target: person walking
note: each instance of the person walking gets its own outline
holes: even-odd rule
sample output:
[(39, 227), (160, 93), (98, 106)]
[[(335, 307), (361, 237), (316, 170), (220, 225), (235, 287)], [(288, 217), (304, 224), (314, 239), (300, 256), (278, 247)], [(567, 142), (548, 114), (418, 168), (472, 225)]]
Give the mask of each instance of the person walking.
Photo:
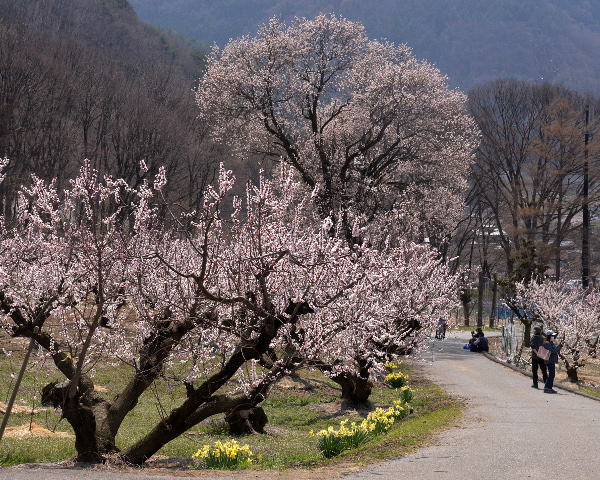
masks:
[(541, 334), (542, 330), (540, 326), (535, 326), (533, 330), (534, 330), (534, 335), (531, 336), (530, 341), (530, 346), (532, 350), (532, 367), (533, 381), (532, 388), (538, 388), (538, 367), (541, 372), (544, 384), (546, 381), (548, 376), (547, 373), (547, 369), (544, 360), (539, 357), (536, 353), (539, 347), (543, 344), (544, 340), (544, 336)]
[(549, 359), (545, 363), (548, 370), (548, 375), (545, 384), (544, 389), (544, 393), (558, 393), (552, 388), (555, 376), (556, 363), (558, 363), (558, 354), (562, 348), (562, 344), (555, 346), (552, 341), (552, 337), (556, 335), (556, 332), (550, 330), (545, 331), (546, 337), (543, 342), (543, 347), (551, 352)]
[(446, 334), (446, 321), (443, 319), (439, 319), (438, 323), (438, 327), (436, 333), (436, 338), (439, 339), (444, 339)]

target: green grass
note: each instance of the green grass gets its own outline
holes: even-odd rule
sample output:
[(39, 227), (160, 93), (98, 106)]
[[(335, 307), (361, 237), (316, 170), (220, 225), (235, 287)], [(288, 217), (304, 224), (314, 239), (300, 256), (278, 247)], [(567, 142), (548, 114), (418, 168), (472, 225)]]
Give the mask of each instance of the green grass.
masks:
[(579, 390), (582, 392), (592, 396), (600, 398), (600, 392), (599, 392), (596, 390), (589, 388), (581, 386), (580, 385)]
[(7, 467), (17, 465), (24, 463), (31, 463), (35, 462), (35, 457), (29, 454), (15, 453), (7, 453), (0, 457), (0, 467)]
[(25, 463), (44, 463), (67, 459), (76, 454), (74, 443), (74, 438), (11, 438), (5, 434), (0, 442), (0, 465), (4, 467)]
[[(369, 410), (346, 409), (340, 398), (340, 391), (337, 385), (317, 373), (302, 372), (301, 377), (312, 385), (312, 391), (274, 387), (263, 406), (269, 420), (266, 434), (238, 437), (239, 444), (249, 444), (255, 458), (261, 455), (263, 460), (251, 468), (281, 470), (333, 465), (341, 460), (361, 465), (410, 452), (427, 442), (433, 433), (453, 426), (461, 415), (462, 404), (425, 379), (413, 375), (408, 362), (402, 362), (400, 370), (409, 375), (408, 384), (415, 390), (414, 413), (394, 426), (387, 434), (372, 438), (365, 444), (356, 449), (347, 451), (332, 459), (324, 459), (316, 447), (317, 439), (308, 435), (311, 430), (318, 431), (331, 425), (337, 427), (342, 420), (361, 422), (367, 415)], [(177, 383), (161, 379), (141, 397), (137, 406), (125, 420), (117, 436), (117, 446), (123, 449), (141, 438), (165, 415), (185, 398), (185, 388)], [(5, 437), (0, 442), (0, 466), (7, 466), (23, 463), (38, 463), (65, 460), (75, 455), (74, 438), (38, 438), (20, 439)], [(226, 441), (232, 438), (221, 416), (204, 421), (162, 448), (156, 455), (189, 459), (192, 455), (206, 444), (211, 445), (217, 440)], [(27, 372), (16, 404), (39, 406), (39, 392), (45, 384), (61, 377), (48, 367), (37, 367), (38, 375)], [(73, 433), (69, 425), (54, 409), (43, 409), (33, 415), (26, 413), (11, 415), (8, 427), (22, 425), (31, 421), (48, 429)], [(100, 369), (97, 365), (95, 383), (111, 391), (102, 395), (110, 396), (122, 388), (127, 378), (124, 367), (109, 367)], [(379, 381), (375, 386), (370, 399), (373, 405), (386, 408), (399, 398), (399, 392)], [(8, 385), (11, 380), (9, 368), (0, 371), (0, 385)], [(0, 398), (3, 403), (11, 390), (6, 386)]]

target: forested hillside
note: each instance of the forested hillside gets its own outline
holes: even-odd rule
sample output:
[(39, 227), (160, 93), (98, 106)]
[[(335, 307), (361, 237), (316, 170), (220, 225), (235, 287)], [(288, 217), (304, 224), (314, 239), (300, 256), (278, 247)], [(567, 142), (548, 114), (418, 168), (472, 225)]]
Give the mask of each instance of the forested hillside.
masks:
[[(152, 179), (161, 165), (166, 167), (169, 180), (168, 190), (188, 199), (199, 198), (199, 193), (212, 173), (209, 146), (202, 143), (203, 131), (197, 120), (197, 110), (192, 89), (201, 71), (201, 59), (187, 46), (141, 21), (126, 0), (32, 0), (28, 1), (0, 0), (0, 156), (9, 158), (8, 175), (0, 190), (1, 210), (9, 215), (15, 207), (16, 187), (33, 173), (46, 180), (56, 177), (59, 191), (87, 157), (101, 173), (123, 178), (133, 187)], [(150, 171), (144, 172), (139, 166), (144, 159)]]
[(311, 0), (303, 1), (232, 0), (215, 2), (207, 0), (131, 0), (131, 4), (144, 20), (181, 32), (210, 44), (214, 42), (222, 46), (230, 39), (245, 34), (254, 35), (260, 25), (276, 14), (287, 22), (295, 16), (311, 18), (318, 12), (332, 12), (363, 24), (370, 38), (384, 38), (395, 43), (406, 43), (414, 49), (414, 55), (436, 64), (449, 78), (450, 84), (465, 89), (499, 76), (560, 82), (573, 89), (600, 91), (600, 10), (600, 3), (581, 0), (433, 0), (425, 2), (418, 0)]

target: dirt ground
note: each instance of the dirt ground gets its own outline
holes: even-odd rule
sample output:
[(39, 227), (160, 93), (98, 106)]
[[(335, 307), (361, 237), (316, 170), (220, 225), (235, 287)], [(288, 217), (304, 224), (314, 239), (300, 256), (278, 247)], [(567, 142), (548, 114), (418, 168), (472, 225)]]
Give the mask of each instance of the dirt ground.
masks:
[(89, 470), (128, 474), (135, 474), (153, 476), (168, 476), (186, 478), (213, 478), (221, 476), (229, 478), (253, 478), (271, 480), (312, 480), (320, 478), (339, 478), (360, 470), (358, 466), (345, 462), (341, 462), (331, 466), (308, 469), (298, 469), (292, 468), (286, 471), (262, 470), (250, 469), (221, 471), (217, 470), (190, 470), (190, 460), (185, 458), (163, 458), (152, 458), (142, 467), (138, 468), (114, 463), (105, 465), (77, 464), (70, 462), (52, 465), (64, 468), (74, 467)]
[(76, 438), (72, 435), (65, 432), (53, 432), (33, 422), (21, 425), (6, 428), (3, 436), (15, 438), (38, 437), (55, 437)]

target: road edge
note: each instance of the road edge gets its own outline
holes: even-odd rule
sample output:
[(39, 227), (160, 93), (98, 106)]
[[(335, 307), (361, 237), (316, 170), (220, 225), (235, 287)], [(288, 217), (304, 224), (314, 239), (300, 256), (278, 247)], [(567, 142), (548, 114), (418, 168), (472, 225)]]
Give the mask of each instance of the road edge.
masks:
[[(479, 352), (487, 358), (497, 363), (520, 373), (533, 379), (533, 374), (525, 370), (503, 360), (487, 352)], [(555, 383), (553, 388), (559, 388), (559, 389), (597, 401), (600, 401), (600, 397), (597, 397), (559, 383)]]

